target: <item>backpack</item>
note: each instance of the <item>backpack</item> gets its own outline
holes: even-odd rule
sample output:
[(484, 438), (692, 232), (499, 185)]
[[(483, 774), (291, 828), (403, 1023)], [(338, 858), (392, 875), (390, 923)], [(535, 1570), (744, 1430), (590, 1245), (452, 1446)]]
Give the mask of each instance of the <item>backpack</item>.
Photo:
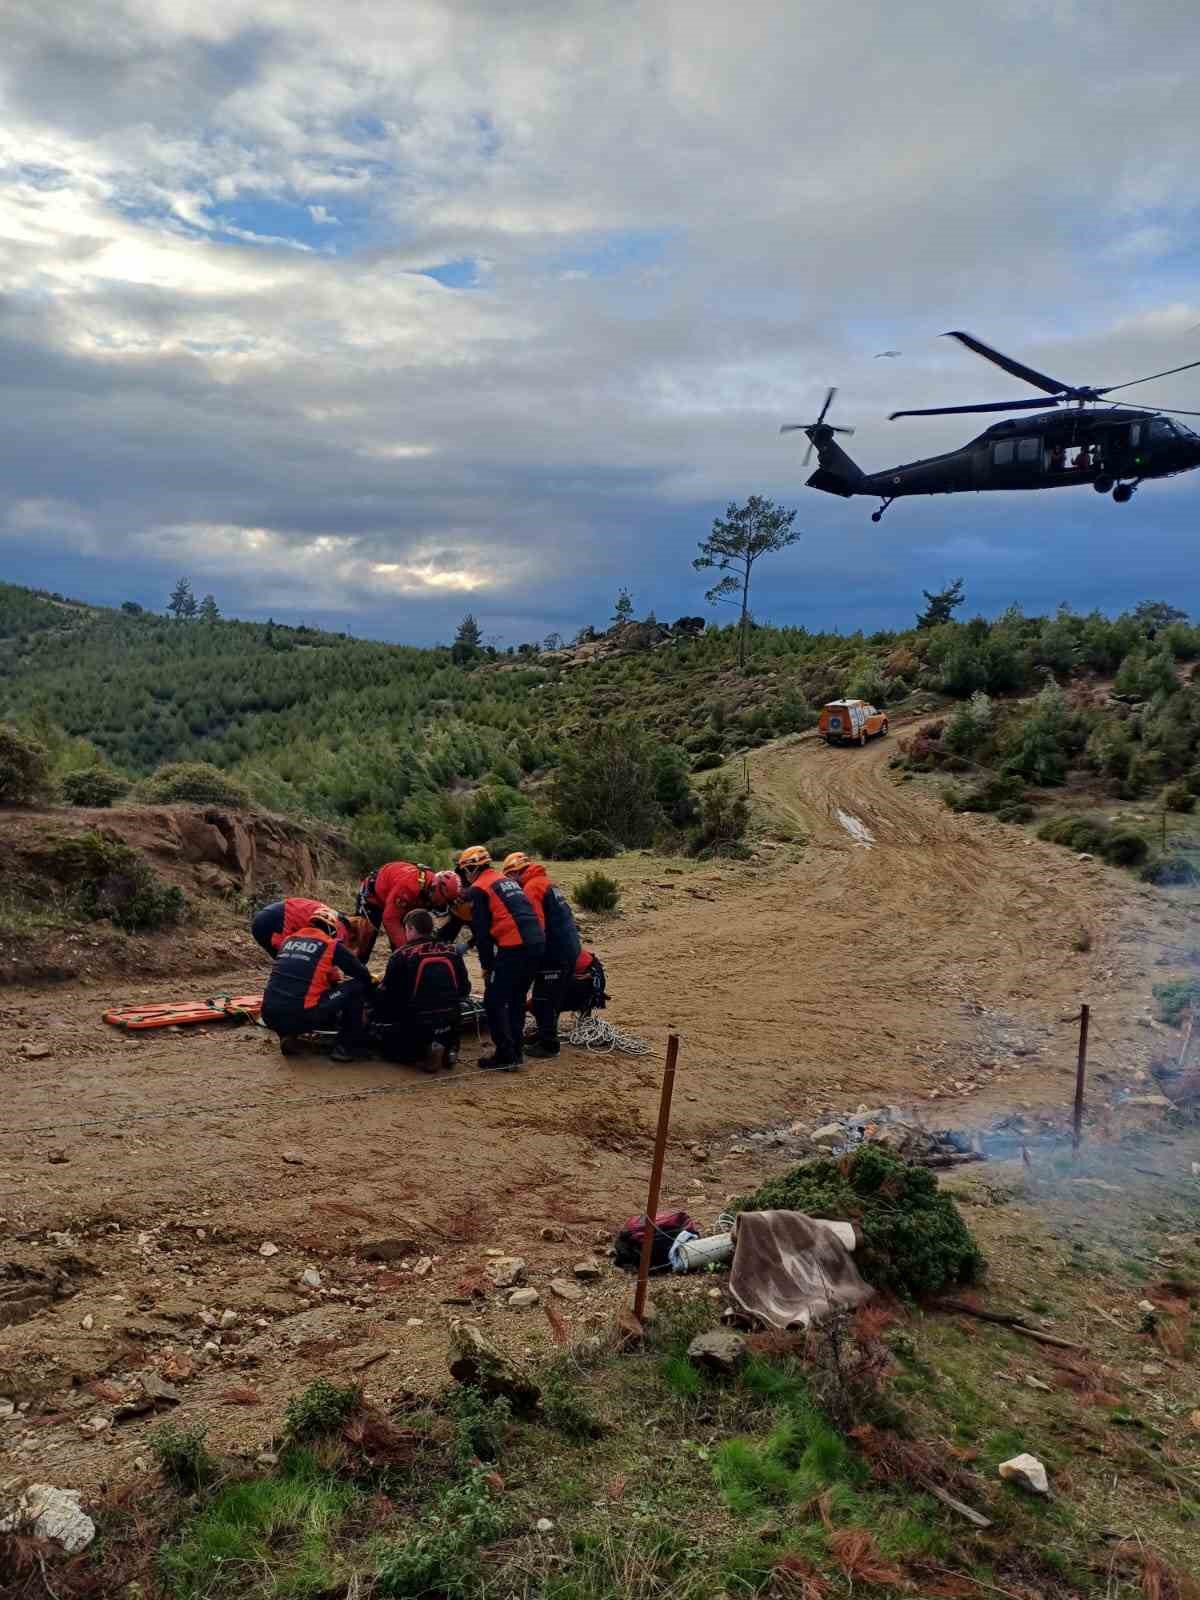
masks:
[(568, 985), (563, 1010), (576, 1012), (581, 1016), (587, 1016), (596, 1010), (604, 1009), (607, 1003), (605, 970), (599, 958), (593, 955), (593, 962), (586, 972), (578, 976), (572, 975)]
[(456, 959), (448, 951), (444, 944), (428, 944), (420, 947), (410, 959), (414, 967), (410, 997), (410, 1006), (414, 1015), (423, 1019), (434, 1014), (440, 1015), (458, 1009), (458, 977)]
[[(669, 1252), (678, 1234), (684, 1231), (699, 1233), (697, 1225), (684, 1210), (657, 1213), (654, 1219), (654, 1236), (649, 1267), (652, 1272), (668, 1270)], [(648, 1219), (644, 1216), (634, 1216), (628, 1220), (618, 1234), (615, 1243), (614, 1257), (616, 1265), (628, 1270), (637, 1271), (640, 1265), (643, 1243)]]

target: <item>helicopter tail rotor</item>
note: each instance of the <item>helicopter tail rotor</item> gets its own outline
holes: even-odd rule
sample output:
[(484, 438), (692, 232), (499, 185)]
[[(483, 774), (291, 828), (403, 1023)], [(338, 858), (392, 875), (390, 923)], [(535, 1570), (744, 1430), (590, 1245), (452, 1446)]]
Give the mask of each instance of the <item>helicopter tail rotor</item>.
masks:
[(836, 387), (831, 386), (828, 390), (825, 400), (818, 417), (814, 423), (785, 425), (780, 428), (780, 434), (796, 431), (804, 432), (808, 436), (809, 445), (801, 465), (807, 468), (814, 450), (821, 442), (835, 434), (853, 435), (856, 430), (852, 427), (827, 424), (825, 418), (837, 393)]

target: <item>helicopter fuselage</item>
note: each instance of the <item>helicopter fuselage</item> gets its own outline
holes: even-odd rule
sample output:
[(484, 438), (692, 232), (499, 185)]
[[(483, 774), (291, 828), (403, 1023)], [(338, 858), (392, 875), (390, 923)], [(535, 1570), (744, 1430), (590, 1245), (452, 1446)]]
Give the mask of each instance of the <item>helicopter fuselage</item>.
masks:
[(961, 448), (871, 473), (861, 472), (839, 447), (828, 428), (818, 425), (807, 431), (817, 449), (820, 467), (807, 481), (810, 487), (846, 497), (865, 494), (889, 501), (903, 496), (997, 490), (1029, 490), (1090, 485), (1105, 493), (1119, 482), (1167, 477), (1200, 467), (1200, 438), (1181, 423), (1156, 412), (1128, 407), (1097, 410), (1080, 408), (1044, 412), (997, 422)]

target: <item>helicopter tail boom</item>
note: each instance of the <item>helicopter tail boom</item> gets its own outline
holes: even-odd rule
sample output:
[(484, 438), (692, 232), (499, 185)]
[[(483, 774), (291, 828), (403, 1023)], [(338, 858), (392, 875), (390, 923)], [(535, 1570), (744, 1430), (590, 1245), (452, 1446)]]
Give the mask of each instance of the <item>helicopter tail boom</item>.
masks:
[(864, 492), (864, 473), (835, 440), (832, 429), (827, 425), (818, 425), (805, 430), (817, 450), (819, 466), (807, 481), (807, 486), (844, 497)]

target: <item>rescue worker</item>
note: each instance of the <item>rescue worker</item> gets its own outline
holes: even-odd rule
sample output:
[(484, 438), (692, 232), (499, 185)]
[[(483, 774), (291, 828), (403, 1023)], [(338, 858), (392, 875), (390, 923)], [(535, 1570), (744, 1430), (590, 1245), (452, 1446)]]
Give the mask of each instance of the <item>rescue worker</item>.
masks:
[(576, 962), (573, 974), (568, 983), (564, 1009), (573, 1010), (581, 1016), (589, 1016), (592, 1011), (605, 1008), (607, 1004), (606, 981), (605, 970), (599, 958), (593, 951), (583, 948)]
[(453, 871), (439, 872), (421, 865), (402, 861), (394, 861), (383, 865), (365, 878), (360, 887), (356, 909), (358, 916), (367, 918), (374, 930), (362, 955), (368, 961), (381, 925), (387, 934), (393, 951), (405, 943), (404, 919), (409, 911), (419, 908), (444, 910), (463, 893), (459, 875)]
[(455, 947), (435, 938), (433, 916), (423, 908), (409, 912), (404, 922), (406, 941), (391, 956), (373, 1008), (372, 1022), (379, 1026), (381, 1052), (387, 1060), (421, 1064), (426, 1071), (436, 1071), (440, 1063), (433, 1053), (436, 1046), (441, 1066), (449, 1070), (456, 1064), (461, 1033), (461, 1002), (470, 995), (470, 983), (462, 953)]
[(476, 845), (461, 852), (457, 863), (472, 909), (472, 931), (485, 977), (484, 1006), (494, 1045), (494, 1053), (478, 1061), (482, 1070), (517, 1071), (523, 1058), (524, 1019), (529, 991), (543, 959), (546, 941), (536, 914), (520, 885), (497, 870), (486, 847)]
[(283, 1055), (295, 1054), (297, 1037), (308, 1032), (337, 1028), (337, 1038), (331, 1058), (338, 1063), (354, 1060), (354, 1047), (362, 1039), (364, 1004), (376, 981), (342, 939), (338, 915), (330, 907), (318, 905), (304, 925), (282, 942), (263, 993), (262, 1022), (279, 1035)]
[[(256, 942), (273, 961), (285, 940), (307, 924), (313, 913), (323, 908), (324, 903), (318, 900), (300, 897), (290, 897), (272, 903), (261, 909), (251, 920), (251, 933)], [(355, 948), (354, 930), (351, 918), (341, 913), (336, 913), (344, 938), (351, 948)]]
[(554, 1057), (560, 1053), (558, 1023), (582, 948), (580, 937), (570, 905), (561, 890), (553, 884), (545, 867), (522, 852), (512, 852), (502, 863), (504, 874), (518, 883), (532, 906), (542, 928), (545, 946), (540, 966), (532, 986), (530, 1009), (537, 1025), (537, 1039), (526, 1048), (526, 1054), (535, 1057)]

